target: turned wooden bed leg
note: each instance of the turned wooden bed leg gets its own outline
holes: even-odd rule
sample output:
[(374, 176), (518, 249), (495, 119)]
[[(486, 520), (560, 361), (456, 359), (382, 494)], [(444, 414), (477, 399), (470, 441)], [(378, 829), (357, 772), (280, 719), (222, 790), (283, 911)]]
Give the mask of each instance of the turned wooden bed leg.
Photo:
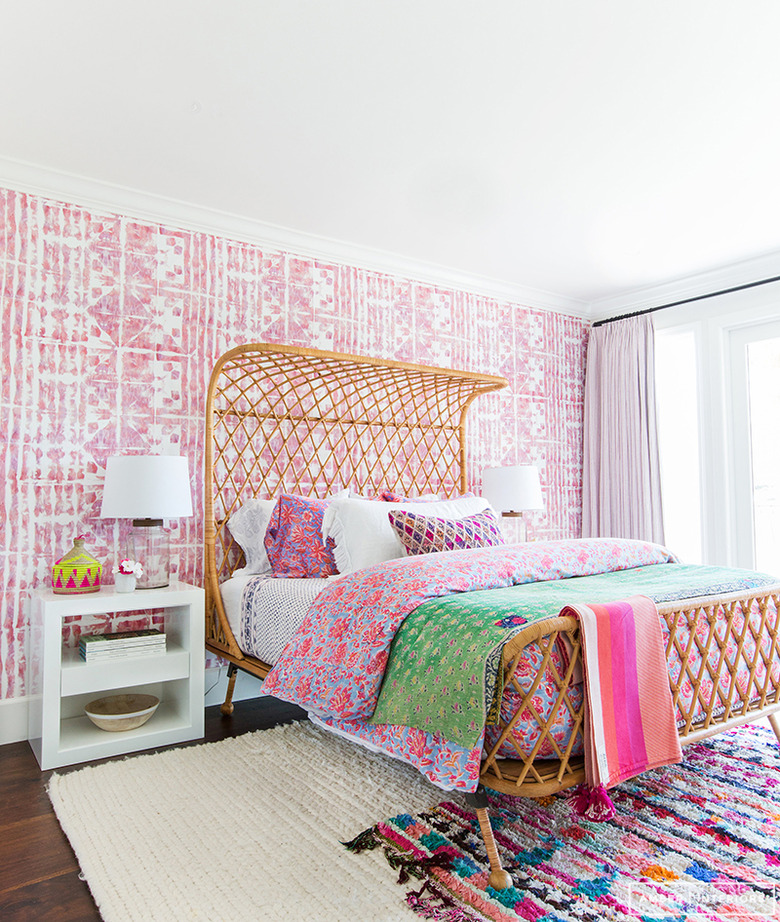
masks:
[(768, 715), (768, 719), (771, 726), (780, 744), (780, 712), (775, 712)]
[(479, 785), (476, 792), (466, 794), (466, 801), (475, 811), (482, 835), (490, 867), (489, 885), (495, 889), (500, 890), (507, 889), (513, 885), (512, 879), (509, 873), (502, 868), (500, 859), (488, 814), (488, 800), (483, 786)]
[(227, 677), (228, 683), (225, 700), (220, 707), (222, 715), (227, 716), (233, 715), (234, 707), (232, 700), (238, 671), (238, 667), (234, 663), (230, 663), (228, 667)]

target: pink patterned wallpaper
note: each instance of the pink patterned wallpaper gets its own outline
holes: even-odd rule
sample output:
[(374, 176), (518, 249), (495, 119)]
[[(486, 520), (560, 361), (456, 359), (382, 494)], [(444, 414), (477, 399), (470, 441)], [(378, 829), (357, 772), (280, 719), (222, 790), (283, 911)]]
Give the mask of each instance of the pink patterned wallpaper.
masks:
[(212, 364), (226, 349), (246, 341), (272, 341), (503, 374), (511, 381), (507, 391), (481, 399), (472, 411), (470, 481), (476, 485), (485, 464), (535, 462), (541, 469), (547, 509), (531, 518), (531, 534), (537, 538), (569, 537), (580, 532), (582, 403), (587, 323), (582, 320), (351, 266), (318, 261), (202, 233), (172, 229), (0, 189), (0, 331), (3, 510), (0, 630), (0, 699), (25, 695), (25, 601), (28, 589), (49, 583), (51, 563), (70, 547), (75, 534), (87, 533), (87, 545), (110, 572), (115, 563), (116, 525), (98, 519), (102, 479), (107, 455), (130, 451), (183, 453), (190, 459), (196, 516), (171, 524), (172, 545), (180, 556), (179, 577), (196, 583), (201, 580), (204, 396)]

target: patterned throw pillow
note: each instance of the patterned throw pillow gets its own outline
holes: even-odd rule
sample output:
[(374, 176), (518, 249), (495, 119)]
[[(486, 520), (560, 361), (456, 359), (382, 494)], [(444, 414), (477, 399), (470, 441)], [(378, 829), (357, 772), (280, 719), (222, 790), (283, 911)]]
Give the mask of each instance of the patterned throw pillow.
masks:
[(274, 577), (302, 578), (326, 577), (337, 573), (333, 552), (334, 542), (330, 539), (324, 543), (322, 536), (322, 523), (324, 511), (331, 500), (311, 498), (290, 494), (281, 494), (276, 501), (264, 539), (265, 548)]
[(505, 544), (498, 519), (492, 509), (488, 508), (482, 512), (459, 519), (444, 519), (401, 510), (389, 512), (388, 517), (409, 555), (415, 555), (452, 550), (459, 550)]
[[(392, 490), (387, 489), (382, 491), (379, 495), (371, 498), (380, 500), (386, 502), (398, 503), (407, 502), (434, 502), (438, 501), (442, 498), (437, 494), (430, 493), (417, 496), (407, 496), (397, 493)], [(474, 495), (468, 492), (467, 496)]]
[(391, 490), (387, 489), (381, 492), (377, 497), (371, 497), (386, 502), (400, 503), (404, 501), (404, 497)]

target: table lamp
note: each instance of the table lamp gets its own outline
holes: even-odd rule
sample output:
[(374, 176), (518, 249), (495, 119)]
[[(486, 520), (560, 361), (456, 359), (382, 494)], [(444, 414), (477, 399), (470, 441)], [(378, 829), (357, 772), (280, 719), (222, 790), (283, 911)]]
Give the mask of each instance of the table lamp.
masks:
[[(522, 521), (524, 511), (538, 510), (543, 508), (543, 499), (538, 468), (532, 465), (515, 465), (504, 467), (486, 468), (483, 472), (482, 496), (490, 502), (494, 509), (504, 517), (519, 517)], [(527, 540), (527, 529), (524, 519), (522, 525), (522, 541)]]
[(140, 589), (160, 588), (169, 585), (170, 563), (170, 548), (168, 532), (163, 528), (163, 519), (188, 517), (193, 514), (188, 463), (186, 457), (174, 456), (127, 455), (108, 457), (101, 512), (101, 518), (131, 518), (133, 523), (127, 556), (142, 564), (144, 572), (135, 585)]

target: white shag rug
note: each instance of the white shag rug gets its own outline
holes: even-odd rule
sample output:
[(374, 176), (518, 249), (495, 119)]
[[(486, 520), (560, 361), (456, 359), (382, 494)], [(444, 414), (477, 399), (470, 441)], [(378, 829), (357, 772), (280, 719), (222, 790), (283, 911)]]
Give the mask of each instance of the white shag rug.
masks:
[(379, 850), (354, 856), (340, 844), (387, 816), (426, 809), (442, 800), (442, 794), (409, 766), (365, 750), (304, 722), (207, 744), (129, 758), (52, 776), (48, 792), (60, 823), (71, 844), (105, 922), (177, 922), (183, 920), (246, 922), (386, 922), (419, 919), (404, 902), (405, 893)]

